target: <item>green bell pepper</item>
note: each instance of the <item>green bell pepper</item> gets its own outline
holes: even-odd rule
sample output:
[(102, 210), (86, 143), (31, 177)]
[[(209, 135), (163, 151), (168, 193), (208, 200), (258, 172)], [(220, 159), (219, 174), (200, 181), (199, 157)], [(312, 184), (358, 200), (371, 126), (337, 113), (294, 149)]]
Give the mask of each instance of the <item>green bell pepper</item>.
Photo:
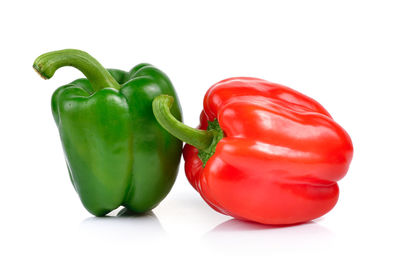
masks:
[(79, 50), (67, 49), (43, 54), (35, 60), (33, 67), (45, 79), (50, 79), (58, 68), (70, 65), (80, 70), (88, 79), (79, 79), (69, 84), (59, 87), (54, 93), (51, 101), (53, 116), (59, 130), (69, 172), (72, 183), (86, 209), (95, 216), (103, 216), (122, 205), (131, 211), (138, 213), (145, 212), (155, 207), (168, 194), (176, 179), (182, 147), (181, 141), (172, 136), (159, 125), (152, 112), (152, 99), (161, 94), (173, 95), (175, 102), (171, 113), (181, 121), (181, 109), (172, 84), (166, 75), (158, 69), (149, 64), (139, 64), (128, 72), (114, 69), (107, 70), (97, 61), (87, 53)]

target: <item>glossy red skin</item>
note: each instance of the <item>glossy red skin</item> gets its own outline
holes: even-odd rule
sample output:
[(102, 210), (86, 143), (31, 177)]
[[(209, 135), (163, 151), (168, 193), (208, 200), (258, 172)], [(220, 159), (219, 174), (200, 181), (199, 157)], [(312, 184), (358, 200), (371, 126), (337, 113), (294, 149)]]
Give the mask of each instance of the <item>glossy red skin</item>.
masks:
[(185, 169), (188, 180), (210, 206), (221, 213), (241, 219), (267, 224), (294, 224), (308, 221), (324, 215), (334, 207), (338, 199), (339, 191), (337, 183), (347, 172), (353, 153), (352, 141), (346, 131), (337, 124), (326, 110), (316, 101), (290, 88), (260, 79), (243, 77), (226, 79), (212, 86), (205, 95), (204, 106), (200, 119), (200, 129), (207, 129), (208, 122), (217, 118), (225, 136), (217, 145), (215, 154), (209, 159), (204, 169), (197, 154), (198, 150), (187, 143), (184, 148)]

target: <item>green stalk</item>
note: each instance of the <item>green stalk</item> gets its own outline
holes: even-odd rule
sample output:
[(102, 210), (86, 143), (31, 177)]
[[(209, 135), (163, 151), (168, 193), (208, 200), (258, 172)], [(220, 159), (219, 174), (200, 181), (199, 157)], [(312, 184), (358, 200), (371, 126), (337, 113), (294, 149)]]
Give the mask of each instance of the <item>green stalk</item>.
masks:
[(212, 131), (201, 130), (189, 127), (179, 121), (171, 114), (170, 109), (174, 101), (173, 97), (166, 95), (160, 95), (154, 99), (152, 105), (154, 114), (157, 120), (161, 126), (174, 136), (179, 139), (201, 150), (204, 150), (210, 147), (214, 139), (214, 132)]
[(50, 79), (54, 74), (57, 69), (66, 66), (71, 66), (79, 70), (84, 74), (91, 84), (94, 90), (98, 91), (104, 88), (109, 87), (116, 89), (120, 89), (120, 85), (118, 83), (104, 67), (95, 59), (86, 52), (74, 49), (66, 49), (62, 50), (50, 52), (41, 55), (34, 61), (33, 68), (45, 79)]

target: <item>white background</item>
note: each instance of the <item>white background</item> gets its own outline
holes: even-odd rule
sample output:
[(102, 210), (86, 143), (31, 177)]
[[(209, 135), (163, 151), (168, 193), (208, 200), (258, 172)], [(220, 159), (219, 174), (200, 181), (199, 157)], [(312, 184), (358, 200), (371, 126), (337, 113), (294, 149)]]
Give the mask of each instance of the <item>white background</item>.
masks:
[[(399, 260), (400, 202), (400, 125), (400, 9), (395, 1), (202, 1), (186, 1), (3, 1), (0, 7), (0, 75), (1, 79), (0, 112), (0, 200), (1, 204), (0, 227), (0, 260), (95, 260), (121, 258), (125, 260), (245, 260), (273, 258), (272, 260), (364, 260), (368, 258), (384, 260)], [(69, 180), (57, 131), (50, 109), (50, 95), (59, 86), (83, 75), (72, 68), (63, 68), (49, 81), (42, 80), (31, 68), (34, 59), (42, 53), (63, 48), (78, 48), (88, 51), (106, 67), (128, 69), (141, 62), (152, 63), (167, 73), (179, 94), (186, 124), (196, 127), (202, 106), (202, 98), (208, 88), (217, 81), (233, 76), (255, 76), (290, 86), (318, 100), (349, 133), (353, 140), (355, 151), (351, 167), (346, 177), (340, 182), (341, 194), (337, 205), (330, 213), (312, 222), (298, 226), (278, 228), (237, 221), (217, 213), (207, 206), (188, 183), (181, 167), (176, 184), (165, 200), (146, 217), (94, 218), (82, 206)]]

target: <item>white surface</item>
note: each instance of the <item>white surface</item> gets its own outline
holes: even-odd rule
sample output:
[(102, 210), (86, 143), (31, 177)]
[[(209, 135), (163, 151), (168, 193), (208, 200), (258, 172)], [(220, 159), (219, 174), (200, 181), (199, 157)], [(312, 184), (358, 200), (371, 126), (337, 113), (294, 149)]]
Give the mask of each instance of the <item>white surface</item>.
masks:
[[(277, 1), (273, 4), (266, 1), (200, 1), (193, 3), (186, 1), (95, 1), (70, 1), (5, 1), (0, 8), (1, 41), (0, 56), (1, 88), (0, 117), (0, 186), (1, 214), (0, 218), (1, 260), (95, 260), (119, 258), (126, 260), (178, 260), (248, 259), (243, 257), (272, 257), (276, 260), (366, 260), (399, 260), (400, 212), (399, 208), (400, 88), (400, 9), (395, 1), (300, 1)], [(176, 183), (168, 197), (148, 217), (94, 218), (84, 210), (69, 180), (57, 131), (50, 110), (50, 97), (55, 88), (82, 75), (72, 68), (59, 70), (51, 80), (44, 82), (31, 68), (34, 59), (42, 53), (63, 48), (78, 48), (88, 51), (106, 67), (129, 69), (139, 62), (150, 62), (166, 72), (173, 82), (180, 97), (186, 124), (197, 126), (203, 96), (209, 86), (218, 81), (231, 76), (255, 76), (292, 87), (318, 100), (351, 135), (355, 150), (353, 162), (347, 176), (340, 182), (341, 194), (337, 206), (324, 217), (304, 225), (280, 228), (264, 226), (236, 221), (212, 211), (187, 182), (182, 167)]]

